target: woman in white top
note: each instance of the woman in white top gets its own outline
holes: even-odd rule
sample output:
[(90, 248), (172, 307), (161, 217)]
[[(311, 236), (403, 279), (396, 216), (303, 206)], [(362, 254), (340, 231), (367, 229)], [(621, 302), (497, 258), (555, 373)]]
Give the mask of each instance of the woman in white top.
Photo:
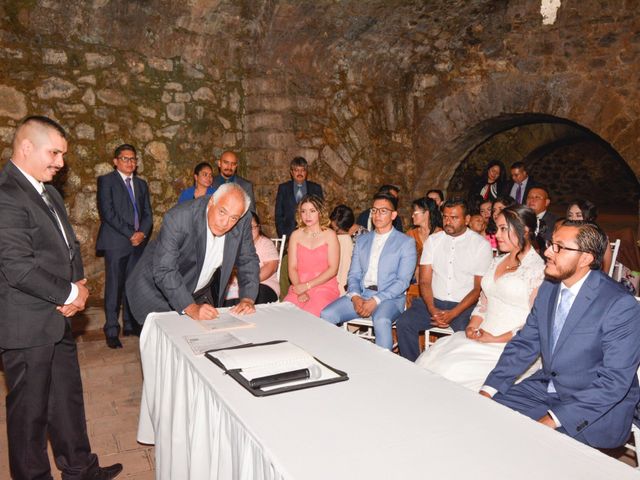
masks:
[[(479, 390), (498, 360), (506, 344), (524, 324), (544, 276), (544, 261), (532, 246), (537, 244), (535, 240), (536, 214), (529, 208), (518, 204), (505, 209), (498, 215), (496, 223), (498, 228), (496, 235), (499, 248), (505, 255), (495, 258), (481, 283), (482, 292), (478, 303), (465, 330), (439, 340), (419, 357), (416, 364), (474, 390)], [(538, 368), (537, 362), (522, 378), (528, 376)]]

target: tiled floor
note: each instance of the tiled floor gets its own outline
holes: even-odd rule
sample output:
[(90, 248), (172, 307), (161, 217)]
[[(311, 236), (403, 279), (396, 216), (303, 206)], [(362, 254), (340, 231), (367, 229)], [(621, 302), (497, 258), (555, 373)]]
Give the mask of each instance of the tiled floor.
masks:
[[(87, 421), (89, 434), (93, 451), (98, 454), (101, 465), (108, 465), (119, 462), (123, 464), (125, 470), (118, 478), (149, 480), (154, 479), (154, 450), (152, 446), (141, 445), (136, 442), (136, 437), (142, 382), (139, 350), (137, 337), (121, 338), (124, 348), (115, 350), (109, 349), (100, 330), (93, 330), (78, 337), (78, 353), (82, 374)], [(5, 398), (6, 392), (4, 373), (0, 367), (0, 480), (10, 479), (7, 450)], [(50, 451), (53, 478), (60, 479), (60, 474), (54, 464)], [(94, 326), (96, 322), (90, 318), (85, 318), (83, 326)]]

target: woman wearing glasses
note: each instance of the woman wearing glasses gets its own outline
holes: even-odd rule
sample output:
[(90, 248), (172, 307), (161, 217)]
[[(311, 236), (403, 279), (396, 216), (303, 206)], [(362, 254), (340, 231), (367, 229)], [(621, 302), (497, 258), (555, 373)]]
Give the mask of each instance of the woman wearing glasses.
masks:
[(209, 195), (214, 193), (215, 189), (212, 188), (213, 176), (213, 171), (211, 165), (206, 162), (201, 162), (194, 168), (194, 185), (182, 191), (178, 199), (178, 203), (180, 203), (200, 197), (204, 195)]
[(322, 200), (314, 195), (305, 195), (298, 204), (296, 215), (298, 227), (291, 235), (288, 247), (288, 271), (291, 284), (288, 294), (283, 301), (288, 301), (296, 305), (300, 308), (319, 317), (321, 310), (339, 296), (338, 283), (336, 277), (338, 269), (340, 248), (336, 234), (330, 227), (330, 221), (328, 217)]
[[(496, 364), (506, 344), (524, 324), (544, 276), (544, 260), (533, 246), (537, 244), (535, 240), (536, 214), (529, 208), (518, 204), (503, 210), (496, 219), (498, 248), (506, 254), (495, 258), (482, 281), (482, 294), (466, 329), (438, 341), (415, 361), (423, 367), (474, 390), (479, 390), (487, 376)], [(535, 364), (522, 377), (529, 376), (539, 365)]]

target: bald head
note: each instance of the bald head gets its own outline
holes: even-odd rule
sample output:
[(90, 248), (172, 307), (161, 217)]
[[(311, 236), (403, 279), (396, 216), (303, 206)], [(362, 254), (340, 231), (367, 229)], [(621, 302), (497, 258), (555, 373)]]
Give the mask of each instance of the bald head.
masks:
[(25, 172), (32, 176), (37, 180), (43, 182), (51, 181), (55, 175), (64, 165), (64, 155), (67, 151), (66, 132), (58, 123), (46, 117), (40, 116), (33, 116), (25, 119), (17, 128), (14, 136), (12, 161)]
[(230, 151), (223, 152), (218, 161), (218, 165), (221, 175), (225, 178), (229, 178), (235, 175), (237, 170), (238, 164), (238, 158), (234, 152)]

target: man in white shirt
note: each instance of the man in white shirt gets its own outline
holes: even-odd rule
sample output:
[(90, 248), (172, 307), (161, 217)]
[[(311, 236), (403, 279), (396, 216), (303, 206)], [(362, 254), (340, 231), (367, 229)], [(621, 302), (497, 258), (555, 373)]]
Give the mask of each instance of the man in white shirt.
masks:
[[(604, 253), (609, 247), (606, 236), (597, 225), (575, 221), (566, 221), (553, 233), (553, 241), (545, 253), (547, 264), (545, 271), (547, 278), (540, 287), (531, 311), (523, 328), (507, 345), (496, 366), (487, 378), (480, 393), (545, 425), (567, 434), (582, 442), (598, 448), (613, 448), (622, 445), (629, 435), (634, 412), (640, 398), (640, 391), (636, 374), (640, 360), (640, 306), (634, 297), (600, 270)], [(515, 383), (518, 378), (538, 357), (542, 357), (542, 368), (521, 382)]]
[(396, 324), (400, 354), (409, 360), (415, 361), (420, 353), (418, 338), (420, 332), (435, 326), (442, 327), (450, 327), (455, 331), (464, 330), (468, 324), (471, 313), (480, 295), (480, 281), (487, 270), (492, 258), (491, 246), (487, 240), (467, 227), (470, 218), (465, 200), (455, 198), (445, 202), (443, 209), (443, 231), (430, 235), (425, 244), (420, 262), (420, 270), (419, 274), (421, 298), (414, 299), (410, 308), (399, 317)]
[(414, 240), (393, 227), (393, 222), (397, 215), (397, 198), (387, 193), (379, 193), (374, 196), (373, 207), (369, 210), (375, 230), (358, 237), (353, 254), (348, 276), (347, 293), (323, 309), (320, 317), (336, 325), (360, 317), (371, 317), (374, 327), (376, 345), (390, 350), (393, 344), (392, 337), (392, 323), (403, 311), (405, 299), (404, 294), (410, 283), (416, 262), (416, 249)]

